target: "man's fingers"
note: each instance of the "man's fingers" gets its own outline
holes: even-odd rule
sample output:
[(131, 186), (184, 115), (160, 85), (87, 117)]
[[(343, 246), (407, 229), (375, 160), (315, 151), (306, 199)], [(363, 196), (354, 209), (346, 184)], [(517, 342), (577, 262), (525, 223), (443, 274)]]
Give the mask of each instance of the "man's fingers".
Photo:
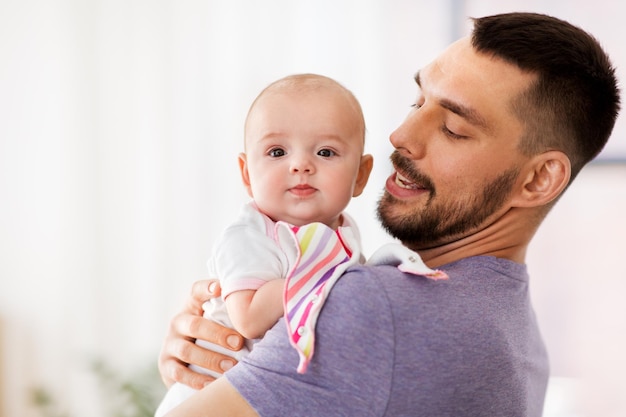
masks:
[(217, 344), (232, 350), (237, 351), (241, 350), (244, 345), (244, 338), (238, 333), (234, 330), (220, 326), (214, 333), (218, 338)]
[(207, 384), (215, 380), (212, 376), (192, 372), (187, 366), (173, 359), (171, 359), (165, 363), (161, 373), (168, 376), (170, 378), (163, 377), (165, 383), (168, 387), (175, 382), (178, 382), (189, 386), (195, 389), (202, 389)]
[(159, 370), (165, 385), (170, 386), (174, 381), (197, 388), (201, 388), (215, 379), (211, 376), (199, 374), (188, 368), (187, 364), (195, 365), (221, 374), (236, 364), (236, 360), (228, 356), (204, 348), (196, 344), (195, 340), (203, 340), (234, 351), (240, 350), (244, 344), (244, 339), (236, 330), (230, 329), (202, 317), (202, 303), (221, 294), (218, 280), (203, 280), (193, 284), (192, 293), (188, 300), (184, 309), (170, 321), (170, 326), (159, 357)]
[(213, 351), (199, 348), (197, 349), (190, 349), (189, 353), (190, 353), (189, 363), (194, 364), (221, 374), (233, 367), (237, 362), (235, 358)]
[[(185, 364), (192, 364), (221, 374), (234, 366), (238, 362), (231, 357), (212, 351), (203, 348), (191, 341), (183, 339), (173, 339), (169, 345), (170, 352), (166, 353), (167, 358), (163, 364), (163, 373), (168, 379), (192, 386), (195, 388), (200, 387), (213, 380), (213, 378), (203, 375), (198, 374), (190, 370)], [(164, 378), (164, 382), (169, 383)]]
[(202, 306), (205, 302), (213, 298), (220, 296), (221, 292), (219, 281), (215, 280), (201, 280), (193, 283), (192, 287), (191, 296), (187, 299), (184, 311), (185, 312), (197, 315), (202, 315), (203, 311)]
[(218, 280), (213, 279), (209, 280), (203, 280), (197, 281), (193, 283), (192, 288), (191, 294), (193, 298), (197, 299), (203, 302), (212, 298), (219, 297), (221, 294), (221, 288)]
[[(242, 336), (234, 330), (225, 327), (212, 321), (196, 315), (183, 313), (175, 317), (170, 323), (170, 335), (183, 335), (189, 339), (198, 339), (207, 341), (224, 347), (236, 351), (240, 350), (243, 346), (244, 340)], [(178, 358), (185, 361), (183, 356)]]

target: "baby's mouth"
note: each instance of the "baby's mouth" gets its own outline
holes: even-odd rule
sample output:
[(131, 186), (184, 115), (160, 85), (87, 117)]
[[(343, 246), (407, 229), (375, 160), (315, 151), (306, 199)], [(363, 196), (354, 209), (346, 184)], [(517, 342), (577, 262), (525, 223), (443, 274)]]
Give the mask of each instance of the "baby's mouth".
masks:
[(310, 196), (316, 192), (315, 188), (307, 184), (300, 184), (293, 187), (289, 190), (291, 193), (296, 195), (302, 197)]

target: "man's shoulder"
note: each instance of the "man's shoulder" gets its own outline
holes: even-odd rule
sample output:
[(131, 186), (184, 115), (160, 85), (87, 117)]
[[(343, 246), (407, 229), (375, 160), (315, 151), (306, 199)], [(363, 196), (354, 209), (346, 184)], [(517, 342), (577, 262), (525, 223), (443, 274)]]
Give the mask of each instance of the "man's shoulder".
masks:
[(394, 267), (389, 268), (365, 265), (355, 265), (348, 268), (333, 286), (326, 303), (336, 304), (347, 312), (356, 310), (363, 311), (371, 309), (384, 309), (389, 302), (386, 292), (383, 288), (381, 282), (384, 280), (392, 280), (391, 275), (403, 274)]
[[(472, 304), (480, 305), (484, 301), (505, 303), (512, 291), (524, 295), (527, 291), (528, 277), (525, 265), (494, 257), (480, 256), (465, 259), (440, 267), (450, 278), (443, 280), (435, 280), (419, 275), (401, 272), (397, 267), (386, 265), (375, 266), (361, 265), (350, 267), (336, 283), (331, 292), (335, 301), (346, 303), (355, 308), (364, 309), (378, 309), (428, 311), (439, 304), (456, 304), (459, 296), (465, 298), (471, 295)], [(493, 294), (499, 295), (493, 300)]]
[(344, 290), (358, 288), (362, 287), (364, 285), (379, 285), (380, 281), (393, 275), (401, 276), (404, 274), (395, 267), (383, 265), (372, 265), (358, 264), (349, 267), (334, 286), (338, 286)]
[(359, 264), (349, 267), (334, 285), (330, 293), (327, 303), (339, 304), (341, 309), (348, 311), (358, 311), (365, 314), (375, 310), (379, 312), (390, 310), (394, 292), (413, 291), (403, 282), (405, 278), (403, 273), (393, 266), (375, 266)]
[(527, 266), (507, 259), (491, 256), (473, 256), (456, 261), (440, 267), (451, 276), (457, 277), (459, 279), (469, 279), (474, 280), (489, 277), (490, 280), (497, 277), (504, 279), (513, 279), (524, 282), (528, 280)]

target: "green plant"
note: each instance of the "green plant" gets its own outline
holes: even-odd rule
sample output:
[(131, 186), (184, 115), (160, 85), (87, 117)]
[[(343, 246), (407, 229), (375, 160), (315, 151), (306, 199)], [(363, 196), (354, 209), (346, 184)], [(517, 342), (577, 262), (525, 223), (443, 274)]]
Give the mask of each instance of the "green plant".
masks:
[(44, 388), (40, 387), (36, 387), (31, 390), (30, 395), (33, 406), (39, 410), (42, 416), (47, 417), (71, 417), (67, 413), (58, 411), (58, 406), (52, 395), (49, 391)]
[(98, 378), (104, 398), (110, 401), (110, 408), (108, 415), (115, 417), (152, 417), (159, 401), (162, 397), (164, 390), (156, 366), (146, 367), (135, 372), (129, 377), (125, 377), (114, 370), (103, 360), (97, 360), (92, 363), (91, 369)]
[[(128, 375), (123, 374), (116, 370), (105, 361), (101, 359), (96, 359), (90, 363), (90, 370), (97, 379), (100, 395), (106, 408), (106, 415), (113, 417), (152, 417), (157, 406), (165, 391), (160, 379), (156, 366), (145, 367), (137, 370)], [(32, 405), (41, 413), (42, 417), (72, 417), (69, 413), (62, 411), (49, 390), (43, 387), (37, 387), (31, 390), (30, 396)]]

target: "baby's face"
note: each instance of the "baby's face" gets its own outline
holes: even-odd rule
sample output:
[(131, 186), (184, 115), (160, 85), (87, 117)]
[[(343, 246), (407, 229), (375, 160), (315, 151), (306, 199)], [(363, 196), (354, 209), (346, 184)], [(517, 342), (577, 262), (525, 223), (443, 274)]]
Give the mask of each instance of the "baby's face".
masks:
[(340, 214), (345, 208), (353, 195), (360, 193), (362, 188), (357, 183), (364, 146), (364, 128), (360, 114), (346, 94), (338, 88), (319, 88), (296, 91), (281, 90), (269, 92), (260, 98), (249, 116), (246, 128), (246, 151), (242, 164), (242, 175), (250, 193), (260, 210), (276, 221), (281, 220), (296, 225), (301, 225), (317, 221), (332, 227), (338, 226)]

